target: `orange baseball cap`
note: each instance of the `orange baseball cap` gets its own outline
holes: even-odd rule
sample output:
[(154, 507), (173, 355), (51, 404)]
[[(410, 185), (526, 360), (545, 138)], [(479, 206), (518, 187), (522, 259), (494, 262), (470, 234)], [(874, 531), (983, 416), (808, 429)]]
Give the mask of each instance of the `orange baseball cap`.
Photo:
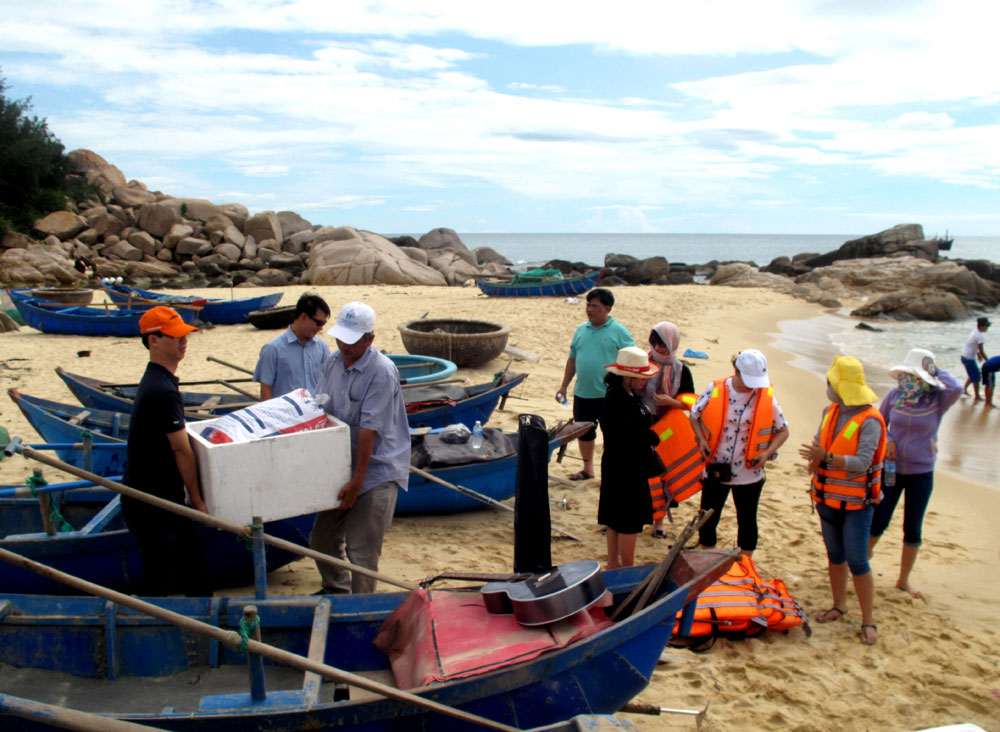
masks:
[(161, 333), (176, 338), (180, 338), (199, 329), (184, 322), (181, 317), (174, 309), (164, 306), (157, 306), (148, 310), (140, 317), (139, 324), (141, 334)]

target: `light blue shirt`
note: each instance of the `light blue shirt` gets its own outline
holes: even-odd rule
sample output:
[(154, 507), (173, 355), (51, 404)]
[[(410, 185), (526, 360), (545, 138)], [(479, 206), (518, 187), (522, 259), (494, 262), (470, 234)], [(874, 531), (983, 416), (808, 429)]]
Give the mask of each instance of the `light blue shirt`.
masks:
[(253, 377), (253, 381), (272, 386), (272, 396), (277, 397), (299, 388), (304, 388), (316, 395), (315, 387), (322, 373), (324, 364), (330, 357), (329, 347), (319, 338), (312, 338), (303, 346), (290, 327), (262, 347)]
[(408, 485), (411, 447), (409, 428), (397, 367), (389, 358), (372, 347), (367, 350), (350, 368), (346, 368), (340, 351), (335, 351), (325, 363), (317, 388), (318, 392), (329, 395), (325, 408), (328, 413), (348, 424), (350, 428), (352, 463), (356, 455), (359, 430), (365, 428), (375, 432), (372, 454), (360, 492), (364, 493), (383, 483), (394, 482), (405, 491)]
[(601, 327), (596, 327), (589, 321), (579, 326), (572, 339), (569, 356), (575, 359), (576, 373), (575, 396), (589, 399), (604, 398), (606, 390), (604, 378), (607, 373), (604, 367), (615, 362), (619, 349), (635, 345), (633, 337), (625, 327), (609, 316), (607, 321)]

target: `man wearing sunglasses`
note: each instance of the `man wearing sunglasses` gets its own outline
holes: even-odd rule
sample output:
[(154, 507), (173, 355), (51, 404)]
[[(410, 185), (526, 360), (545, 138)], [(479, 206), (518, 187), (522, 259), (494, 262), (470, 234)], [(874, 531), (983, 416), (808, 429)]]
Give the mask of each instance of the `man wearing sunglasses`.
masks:
[(288, 328), (261, 348), (253, 379), (260, 384), (261, 401), (280, 396), (299, 388), (304, 388), (313, 393), (330, 351), (325, 341), (319, 338), (330, 317), (330, 308), (324, 300), (316, 294), (302, 294), (297, 303), (294, 320)]

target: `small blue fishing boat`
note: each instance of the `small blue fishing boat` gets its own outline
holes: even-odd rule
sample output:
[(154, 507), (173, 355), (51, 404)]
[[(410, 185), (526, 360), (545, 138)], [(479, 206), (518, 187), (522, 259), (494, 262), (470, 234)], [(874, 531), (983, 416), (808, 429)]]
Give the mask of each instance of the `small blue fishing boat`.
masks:
[(401, 384), (420, 384), (443, 380), (453, 375), (457, 369), (457, 365), (450, 360), (428, 356), (403, 354), (386, 354), (393, 362), (399, 371)]
[(281, 292), (252, 297), (231, 299), (176, 295), (140, 289), (122, 284), (105, 283), (103, 287), (106, 294), (121, 310), (144, 310), (157, 305), (196, 305), (202, 307), (197, 317), (203, 322), (219, 325), (247, 323), (251, 312), (259, 310), (274, 308), (283, 296)]
[[(265, 698), (252, 702), (245, 655), (214, 638), (179, 629), (120, 604), (100, 598), (35, 596), (0, 594), (0, 664), (4, 665), (4, 692), (180, 732), (350, 731), (355, 732), (467, 731), (481, 727), (422, 707), (352, 688), (348, 699), (336, 701), (334, 684), (321, 685), (317, 676), (274, 664), (267, 665)], [(603, 573), (603, 581), (613, 597), (613, 607), (588, 611), (594, 630), (548, 646), (533, 655), (511, 655), (487, 669), (407, 689), (448, 706), (523, 730), (558, 723), (578, 715), (613, 713), (647, 686), (681, 609), (732, 562), (721, 568), (696, 568), (679, 561), (645, 608), (610, 623), (608, 613), (653, 570), (650, 565)], [(428, 604), (466, 597), (465, 605), (479, 597), (479, 590), (420, 590), (421, 595), (390, 593), (253, 600), (246, 598), (155, 598), (154, 605), (236, 633), (246, 605), (257, 606), (262, 641), (392, 687), (396, 684), (388, 655), (375, 645), (376, 634), (402, 602), (425, 598)], [(441, 638), (476, 635), (472, 627), (437, 625)], [(425, 654), (403, 634), (398, 651)], [(38, 718), (29, 729), (57, 730), (52, 719)], [(479, 631), (485, 649), (496, 638)], [(531, 638), (549, 637), (549, 627), (535, 631)]]
[(478, 278), (475, 283), (483, 293), (490, 296), (516, 297), (539, 296), (572, 296), (585, 293), (594, 287), (605, 270), (601, 269), (578, 277), (543, 277), (535, 278), (516, 274), (513, 280), (498, 280), (487, 278)]
[[(142, 313), (135, 311), (122, 311), (103, 308), (56, 303), (32, 297), (19, 290), (7, 289), (8, 295), (27, 325), (42, 332), (50, 334), (96, 336), (135, 337), (140, 336), (139, 321)], [(198, 308), (190, 306), (181, 306), (178, 311), (184, 321), (190, 323), (194, 321)]]
[[(42, 487), (42, 492), (54, 497), (55, 505), (68, 524), (52, 535), (46, 533), (39, 499), (24, 495), (26, 486), (0, 488), (0, 547), (92, 582), (125, 592), (132, 591), (142, 583), (143, 569), (138, 542), (126, 527), (120, 512), (120, 496), (82, 481), (65, 484), (67, 492), (51, 490), (63, 485)], [(233, 535), (197, 524), (207, 557), (212, 558), (207, 569), (208, 579), (215, 588), (243, 586), (254, 582), (253, 554)], [(34, 573), (0, 562), (0, 587), (9, 592), (57, 594), (68, 592), (65, 586)], [(306, 547), (314, 518), (312, 514), (264, 524), (266, 532)], [(270, 547), (266, 554), (268, 572), (298, 559), (298, 555)]]
[[(477, 385), (435, 384), (429, 383), (403, 390), (404, 398), (408, 405), (408, 422), (411, 427), (437, 428), (456, 423), (463, 423), (471, 428), (477, 420), (485, 424), (493, 412), (526, 377), (523, 373), (503, 372), (491, 381)], [(80, 403), (90, 410), (131, 413), (137, 384), (116, 384), (68, 372), (57, 366), (56, 372)], [(188, 391), (185, 387), (219, 382), (202, 381), (198, 382), (180, 382), (182, 397), (190, 419), (204, 419), (219, 416), (256, 403), (241, 394)], [(424, 361), (426, 357), (400, 356), (393, 355), (393, 359), (416, 358)]]

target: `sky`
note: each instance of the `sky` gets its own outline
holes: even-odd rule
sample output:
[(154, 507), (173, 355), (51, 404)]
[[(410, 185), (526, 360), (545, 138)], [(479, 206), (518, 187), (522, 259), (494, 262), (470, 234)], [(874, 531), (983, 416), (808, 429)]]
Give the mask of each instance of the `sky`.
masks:
[(294, 210), (312, 222), (415, 235), (443, 225), (461, 232), (526, 232), (867, 234), (901, 223), (922, 223), (927, 234), (996, 235), (1000, 228), (1000, 43), (1000, 4), (991, 0), (656, 0), (652, 2), (406, 0), (91, 0), (5, 0), (0, 31), (0, 69), (10, 99), (32, 98), (32, 110), (67, 147), (92, 149), (132, 179), (174, 196), (243, 203), (253, 212)]

